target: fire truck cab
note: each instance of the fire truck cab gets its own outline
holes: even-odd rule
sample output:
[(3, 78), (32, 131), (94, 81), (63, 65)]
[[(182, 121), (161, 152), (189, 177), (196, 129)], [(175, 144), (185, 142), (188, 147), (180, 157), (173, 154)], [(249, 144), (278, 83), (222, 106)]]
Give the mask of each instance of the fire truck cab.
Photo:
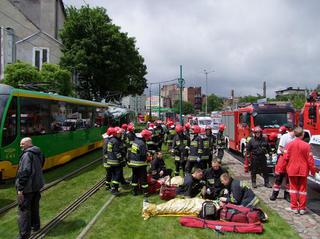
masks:
[(294, 125), (295, 119), (294, 109), (291, 104), (287, 103), (252, 103), (239, 108), (232, 111), (227, 111), (222, 113), (222, 122), (226, 127), (225, 132), (226, 140), (226, 144), (229, 149), (232, 149), (242, 153), (244, 156), (246, 144), (248, 140), (251, 135), (251, 131), (254, 127), (259, 126), (263, 129), (263, 134), (266, 138), (268, 136), (273, 132), (279, 133), (278, 132), (279, 127), (283, 125), (290, 125), (292, 128)]

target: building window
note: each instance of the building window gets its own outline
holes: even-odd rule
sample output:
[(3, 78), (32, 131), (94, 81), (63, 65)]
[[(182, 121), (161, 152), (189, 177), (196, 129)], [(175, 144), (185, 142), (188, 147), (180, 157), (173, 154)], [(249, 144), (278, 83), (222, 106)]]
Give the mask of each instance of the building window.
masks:
[(33, 48), (33, 64), (37, 69), (41, 69), (43, 64), (45, 63), (49, 63), (49, 48)]

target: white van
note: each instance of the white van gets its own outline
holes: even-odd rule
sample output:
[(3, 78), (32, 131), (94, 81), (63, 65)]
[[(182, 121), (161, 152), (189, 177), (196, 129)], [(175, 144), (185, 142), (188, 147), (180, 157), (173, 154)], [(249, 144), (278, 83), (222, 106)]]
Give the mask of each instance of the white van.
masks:
[(213, 127), (213, 119), (212, 121), (211, 117), (193, 117), (191, 121), (191, 125), (198, 125), (202, 128), (204, 128), (208, 125), (212, 127)]

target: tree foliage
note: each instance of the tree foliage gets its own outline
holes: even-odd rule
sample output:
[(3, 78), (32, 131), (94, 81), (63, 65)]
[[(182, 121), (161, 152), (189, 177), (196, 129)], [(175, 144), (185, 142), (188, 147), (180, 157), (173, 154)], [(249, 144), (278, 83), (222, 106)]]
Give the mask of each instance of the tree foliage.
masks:
[[(183, 111), (182, 109), (182, 114), (187, 115), (185, 114), (190, 114), (194, 113), (195, 110), (193, 105), (190, 102), (182, 101), (182, 105)], [(176, 100), (178, 101), (175, 101), (173, 105), (174, 111), (176, 113), (180, 113), (180, 100)]]
[(286, 101), (291, 102), (294, 108), (301, 109), (303, 107), (306, 100), (306, 96), (302, 94), (290, 94), (286, 95), (278, 96), (274, 99), (277, 101)]
[(120, 28), (114, 24), (107, 14), (105, 9), (100, 7), (94, 8), (87, 6), (82, 6), (79, 10), (73, 7), (67, 8), (67, 18), (64, 24), (64, 27), (61, 32), (61, 36), (64, 46), (62, 50), (64, 55), (61, 59), (61, 64), (74, 70), (79, 73), (80, 77), (77, 86), (77, 90), (81, 98), (91, 99), (93, 98), (98, 99), (107, 98), (111, 94), (114, 98), (118, 98), (131, 94), (142, 94), (146, 86), (146, 81), (145, 76), (147, 72), (143, 57), (139, 53), (135, 45), (135, 38), (128, 37), (127, 33), (120, 32)]
[[(217, 111), (222, 110), (223, 106), (223, 98), (220, 97), (214, 94), (212, 94), (208, 96), (208, 112), (215, 111)], [(204, 103), (202, 105), (202, 110), (205, 111), (206, 106), (206, 102), (204, 100)]]
[(253, 103), (257, 102), (257, 100), (264, 98), (261, 96), (255, 96), (249, 95), (248, 96), (240, 97), (239, 102), (240, 103)]
[(71, 96), (73, 92), (73, 87), (71, 81), (71, 73), (68, 71), (55, 64), (43, 64), (42, 68), (40, 71), (36, 68), (31, 65), (32, 64), (17, 61), (16, 63), (8, 65), (5, 70), (5, 76), (4, 83), (12, 86), (16, 88), (35, 89), (48, 92), (54, 92), (60, 94), (60, 95)]
[(5, 77), (3, 82), (6, 84), (16, 88), (24, 88), (24, 86), (36, 83), (41, 81), (41, 77), (39, 72), (36, 68), (31, 65), (27, 63), (18, 61), (19, 62), (17, 62), (13, 64), (8, 64), (5, 69)]

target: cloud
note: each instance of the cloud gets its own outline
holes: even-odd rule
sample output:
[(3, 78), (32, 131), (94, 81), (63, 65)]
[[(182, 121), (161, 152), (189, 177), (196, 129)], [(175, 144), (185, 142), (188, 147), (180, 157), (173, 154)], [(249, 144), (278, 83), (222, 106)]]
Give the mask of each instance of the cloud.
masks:
[[(131, 1), (123, 0), (111, 1), (85, 0), (91, 6), (101, 6), (106, 8), (109, 15), (115, 24), (121, 26), (122, 30), (135, 37), (140, 53), (144, 56), (148, 71), (147, 79), (153, 82), (173, 79), (179, 76), (179, 65), (183, 65), (183, 75), (188, 86), (205, 86), (205, 77), (203, 69), (216, 71), (208, 74), (208, 91), (225, 96), (230, 94), (231, 89), (235, 89), (236, 95), (244, 95), (262, 93), (262, 87), (263, 81), (267, 81), (267, 90), (268, 96), (273, 96), (275, 91), (289, 86), (313, 88), (317, 85), (320, 72), (320, 34), (318, 27), (320, 20), (320, 2), (316, 0), (303, 1), (295, 0), (262, 0), (258, 1), (250, 0), (203, 0), (199, 1), (187, 0), (164, 0), (160, 1), (140, 0)], [(64, 0), (65, 4), (80, 5), (84, 2), (73, 0)]]

